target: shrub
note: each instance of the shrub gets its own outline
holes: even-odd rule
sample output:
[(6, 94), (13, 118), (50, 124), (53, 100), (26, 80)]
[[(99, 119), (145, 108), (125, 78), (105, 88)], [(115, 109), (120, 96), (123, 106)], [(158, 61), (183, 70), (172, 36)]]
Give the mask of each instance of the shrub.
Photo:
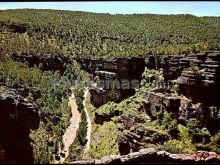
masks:
[(219, 153), (220, 153), (220, 131), (217, 133), (211, 138), (210, 147), (212, 150), (213, 151)]
[(182, 141), (174, 139), (172, 140), (170, 140), (164, 143), (163, 145), (163, 149), (164, 149), (169, 152), (172, 153), (179, 153), (183, 152), (184, 147), (185, 149), (185, 145)]
[(118, 125), (111, 121), (110, 122), (106, 122), (102, 125), (96, 125), (97, 127), (98, 128), (94, 131), (93, 132), (91, 142), (91, 147), (89, 152), (92, 158), (99, 158), (107, 155), (118, 154), (118, 147), (117, 143), (118, 137), (118, 129), (117, 131)]
[(199, 121), (195, 118), (191, 118), (187, 124), (187, 128), (189, 129), (189, 134), (194, 144), (195, 143), (201, 143), (199, 142), (205, 143), (209, 140), (210, 136), (211, 136), (207, 128), (203, 127), (205, 128), (201, 128)]
[(196, 150), (195, 146), (192, 144), (192, 140), (189, 133), (189, 129), (188, 128), (183, 126), (180, 124), (179, 123), (178, 127), (180, 139), (183, 145), (183, 147), (181, 146), (183, 148), (181, 148), (183, 152), (192, 153)]
[(177, 128), (178, 124), (176, 119), (171, 117), (171, 114), (167, 113), (169, 112), (164, 112), (164, 114), (162, 124), (168, 131), (171, 136), (173, 137), (177, 137), (178, 132)]
[(153, 133), (152, 137), (152, 141), (156, 144), (157, 143), (161, 144), (168, 140), (169, 138), (170, 140), (170, 136), (166, 131), (158, 130), (157, 132)]

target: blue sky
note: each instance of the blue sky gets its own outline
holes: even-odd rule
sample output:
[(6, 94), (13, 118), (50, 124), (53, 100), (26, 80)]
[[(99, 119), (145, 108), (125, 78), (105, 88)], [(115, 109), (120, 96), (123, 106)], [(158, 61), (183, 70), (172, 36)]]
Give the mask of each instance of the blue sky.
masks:
[(73, 10), (82, 11), (87, 11), (101, 13), (107, 13), (114, 14), (118, 13), (125, 14), (142, 13), (165, 14), (192, 14), (198, 16), (220, 16), (220, 2), (215, 1), (195, 2), (197, 1), (191, 2), (157, 2), (132, 1), (104, 2), (98, 1), (100, 2), (0, 2), (0, 9), (7, 9), (26, 8), (49, 9)]

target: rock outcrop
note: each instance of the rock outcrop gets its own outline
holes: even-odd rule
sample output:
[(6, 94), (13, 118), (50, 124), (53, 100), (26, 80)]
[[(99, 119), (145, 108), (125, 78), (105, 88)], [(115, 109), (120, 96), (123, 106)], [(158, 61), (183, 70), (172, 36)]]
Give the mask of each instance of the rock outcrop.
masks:
[(0, 137), (0, 146), (3, 146), (1, 151), (5, 154), (1, 158), (0, 162), (9, 163), (33, 163), (33, 159), (31, 141), (29, 137), (30, 130), (38, 129), (40, 123), (39, 112), (39, 106), (29, 101), (18, 95), (6, 94), (1, 93), (0, 96), (0, 132), (1, 136)]
[(25, 62), (31, 67), (36, 66), (34, 65), (39, 66), (39, 64), (42, 64), (42, 68), (40, 68), (44, 71), (54, 71), (59, 70), (61, 74), (62, 73), (66, 70), (66, 68), (64, 64), (67, 63), (65, 64), (71, 63), (71, 61), (70, 57), (66, 57), (62, 55), (56, 55), (46, 54), (40, 55), (42, 54), (32, 55), (23, 55), (11, 54), (7, 56), (13, 59), (13, 60), (21, 62)]
[(97, 60), (93, 60), (88, 58), (85, 58), (82, 57), (77, 59), (77, 60), (82, 66), (82, 68), (92, 74), (95, 74), (96, 71), (105, 71), (115, 73), (118, 75), (118, 78), (123, 79), (139, 79), (144, 70), (144, 67), (145, 63), (144, 58), (133, 57), (127, 58), (119, 58), (107, 59), (101, 58)]
[(119, 123), (121, 123), (119, 128), (118, 129), (121, 133), (119, 137), (118, 138), (118, 143), (119, 151), (120, 155), (124, 155), (128, 154), (132, 152), (135, 152), (143, 148), (143, 143), (152, 144), (162, 144), (171, 137), (166, 133), (152, 127), (144, 125), (147, 121), (148, 120), (144, 115), (142, 116), (135, 114), (129, 114), (127, 115), (122, 115), (120, 120)]
[(152, 92), (146, 93), (144, 97), (146, 98), (145, 102), (143, 102), (145, 109), (146, 113), (152, 118), (156, 118), (157, 116), (158, 115), (153, 112), (157, 112), (162, 109), (166, 109), (166, 111), (171, 112), (177, 116), (179, 115), (179, 109), (181, 101), (181, 97), (175, 96), (173, 96), (169, 90), (165, 90), (163, 88), (159, 89), (150, 91)]
[[(216, 134), (220, 128), (220, 96), (219, 92), (220, 84), (219, 85), (220, 75), (219, 73), (220, 69), (220, 51), (214, 51), (210, 52), (207, 52), (195, 54), (166, 56), (149, 56), (145, 58), (144, 67), (151, 69), (163, 69), (164, 86), (156, 87), (145, 93), (141, 109), (146, 114), (144, 118), (140, 113), (121, 116), (119, 123), (121, 123), (119, 130), (122, 134), (118, 140), (119, 151), (121, 155), (125, 155), (143, 148), (142, 143), (154, 144), (159, 143), (163, 144), (167, 140), (176, 137), (177, 133), (175, 129), (168, 133), (164, 131), (159, 130), (143, 125), (147, 120), (152, 121), (156, 120), (161, 122), (165, 112), (171, 119), (175, 119), (177, 123), (186, 126), (190, 119), (195, 119), (199, 123), (199, 127), (203, 128), (207, 128), (211, 135)], [(101, 60), (90, 61), (89, 59), (81, 59), (83, 68), (93, 74), (95, 78), (107, 80), (112, 79), (120, 79), (122, 71), (121, 71), (117, 60), (112, 60), (111, 64), (109, 59), (106, 64)], [(106, 90), (102, 88), (90, 88), (92, 104), (98, 107), (109, 101), (120, 102), (121, 99), (116, 100), (120, 94), (119, 90)], [(112, 116), (117, 116), (119, 115), (114, 113), (108, 114), (109, 113), (100, 114), (95, 111), (95, 118), (96, 124), (102, 124), (106, 121), (110, 121)], [(142, 70), (140, 69), (135, 77), (131, 73), (131, 77), (123, 71), (127, 75), (122, 78), (139, 78)], [(130, 95), (126, 95), (120, 98), (127, 98)], [(177, 89), (173, 89), (173, 85), (177, 85)], [(202, 143), (198, 137), (197, 141)], [(92, 72), (93, 69), (97, 69), (96, 71)], [(119, 70), (117, 73), (117, 66)], [(122, 93), (126, 91), (123, 89)]]
[(90, 91), (91, 97), (91, 102), (95, 107), (99, 107), (104, 104), (110, 101), (113, 101), (117, 103), (121, 102), (124, 99), (135, 94), (135, 91), (132, 89), (110, 89), (96, 88), (90, 88), (89, 93)]
[[(209, 52), (200, 53), (194, 54), (184, 55), (150, 55), (144, 58), (114, 58), (109, 60), (101, 58), (97, 60), (93, 60), (88, 58), (78, 58), (77, 61), (81, 64), (82, 68), (92, 74), (95, 80), (119, 80), (120, 84), (122, 79), (130, 80), (135, 79), (140, 80), (140, 79), (145, 67), (152, 69), (162, 69), (163, 71), (164, 81), (167, 83), (177, 79), (181, 93), (182, 94), (196, 102), (202, 102), (208, 105), (213, 105), (219, 104), (219, 94), (218, 92), (220, 87), (219, 83), (220, 78), (219, 74), (220, 70), (219, 64), (220, 60), (220, 51), (211, 51)], [(98, 88), (94, 88), (90, 91), (92, 95), (92, 102), (95, 107), (98, 107), (110, 101), (120, 102), (122, 100), (134, 94), (134, 89), (126, 90), (107, 90)], [(214, 99), (210, 99), (209, 95), (212, 95)], [(126, 93), (123, 95), (121, 94)]]
[[(145, 103), (143, 103), (147, 114), (152, 117), (153, 120), (156, 116), (152, 114), (159, 109), (163, 109), (169, 112), (172, 111), (173, 117), (178, 116), (179, 123), (187, 123), (190, 118), (196, 118), (201, 124), (201, 126), (207, 127), (211, 132), (215, 132), (220, 129), (220, 114), (219, 116), (220, 108), (220, 93), (218, 92), (220, 89), (220, 51), (211, 51), (202, 53), (185, 55), (162, 57), (158, 56), (154, 57), (148, 57), (146, 61), (146, 67), (156, 69), (163, 68), (164, 83), (172, 82), (174, 79), (178, 86), (178, 90), (179, 96), (174, 96), (170, 97), (170, 91), (165, 91), (168, 89), (161, 88), (156, 91), (153, 91), (149, 93), (146, 93), (146, 99)], [(164, 102), (165, 100), (175, 102), (173, 106), (167, 107)], [(162, 95), (161, 90), (165, 92)]]
[(116, 111), (111, 112), (108, 114), (100, 114), (96, 112), (95, 113), (94, 122), (97, 124), (102, 124), (107, 121), (110, 121), (112, 117), (121, 115), (121, 112), (118, 110), (114, 110)]
[(41, 97), (41, 91), (39, 87), (34, 87), (19, 85), (8, 85), (8, 84), (4, 82), (0, 82), (0, 86), (5, 87), (3, 88), (7, 89), (12, 92), (25, 98), (29, 96), (30, 96), (35, 100), (36, 100)]
[[(135, 91), (135, 83), (139, 80), (140, 80), (142, 74), (144, 70), (145, 65), (144, 58), (139, 58), (134, 57), (130, 58), (121, 58), (105, 59), (101, 58), (97, 60), (94, 60), (86, 58), (78, 58), (77, 60), (81, 65), (83, 69), (87, 71), (91, 74), (93, 75), (93, 80), (99, 85), (96, 87), (94, 87), (90, 89), (91, 97), (91, 102), (95, 107), (99, 107), (109, 101), (119, 102), (128, 97), (134, 95)], [(123, 88), (123, 85), (127, 87)]]
[(137, 152), (133, 152), (127, 155), (117, 156), (119, 155), (111, 155), (103, 157), (100, 159), (93, 159), (86, 161), (79, 161), (71, 162), (71, 164), (162, 164), (160, 163), (169, 164), (219, 164), (220, 162), (220, 156), (213, 152), (199, 151), (195, 154), (172, 154), (165, 151), (157, 151), (153, 148), (145, 148), (147, 149), (142, 149)]

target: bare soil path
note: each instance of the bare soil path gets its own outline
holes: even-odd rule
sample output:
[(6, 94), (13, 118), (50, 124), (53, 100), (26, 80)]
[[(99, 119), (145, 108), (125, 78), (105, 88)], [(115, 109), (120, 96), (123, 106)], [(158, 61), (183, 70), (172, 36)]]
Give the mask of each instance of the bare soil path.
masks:
[(72, 93), (71, 97), (69, 99), (69, 105), (71, 108), (72, 116), (70, 120), (70, 124), (69, 126), (66, 130), (65, 134), (63, 136), (63, 141), (64, 147), (62, 151), (63, 153), (64, 151), (65, 156), (60, 159), (59, 163), (63, 163), (66, 158), (68, 157), (69, 153), (69, 148), (74, 141), (76, 137), (76, 133), (79, 127), (79, 124), (81, 120), (81, 115), (79, 111), (76, 103), (76, 99), (74, 95), (74, 93)]
[(87, 87), (84, 94), (84, 99), (83, 103), (85, 114), (86, 112), (87, 121), (87, 125), (88, 123), (87, 128), (87, 136), (86, 137), (87, 141), (84, 152), (85, 153), (89, 151), (91, 138), (91, 122), (88, 111), (87, 112), (86, 105), (86, 98), (88, 94), (89, 91)]
[[(69, 153), (69, 149), (71, 145), (74, 141), (76, 137), (76, 133), (79, 127), (79, 123), (81, 122), (81, 114), (78, 110), (77, 104), (76, 103), (76, 99), (74, 94), (73, 92), (71, 96), (69, 99), (69, 105), (71, 108), (71, 110), (72, 116), (70, 120), (70, 124), (63, 136), (63, 141), (64, 147), (60, 152), (60, 153), (64, 153), (65, 156), (63, 157), (58, 161), (52, 162), (56, 164), (60, 163), (64, 163), (65, 159), (68, 157)], [(88, 125), (87, 126), (87, 136), (86, 134), (87, 144), (86, 142), (84, 153), (88, 152), (89, 151), (91, 135), (91, 122), (88, 111), (86, 109), (86, 98), (88, 94), (89, 91), (88, 88), (85, 89), (83, 105), (84, 107), (84, 112), (85, 110)]]

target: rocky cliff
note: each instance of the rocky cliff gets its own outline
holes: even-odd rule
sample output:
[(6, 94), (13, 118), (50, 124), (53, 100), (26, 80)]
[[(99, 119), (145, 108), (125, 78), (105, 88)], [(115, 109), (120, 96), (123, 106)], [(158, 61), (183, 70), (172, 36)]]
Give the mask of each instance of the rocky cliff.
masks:
[(82, 57), (77, 59), (77, 61), (81, 64), (83, 69), (94, 75), (96, 75), (95, 71), (105, 71), (115, 73), (117, 74), (118, 78), (123, 79), (139, 79), (144, 70), (144, 64), (145, 66), (144, 58), (133, 57), (127, 58), (117, 58), (107, 59), (101, 58), (97, 60), (94, 60), (89, 58), (85, 58)]
[[(219, 50), (214, 52), (210, 52), (195, 54), (191, 54), (187, 56), (170, 56), (166, 57), (160, 56), (150, 57), (146, 58), (146, 66), (150, 69), (162, 69), (164, 80), (161, 85), (152, 87), (153, 89), (144, 93), (144, 98), (142, 104), (144, 110), (148, 118), (141, 119), (140, 115), (134, 115), (134, 122), (128, 126), (126, 125), (131, 122), (132, 117), (125, 117), (121, 119), (124, 126), (121, 132), (129, 132), (128, 134), (124, 133), (119, 139), (118, 146), (119, 144), (119, 150), (121, 154), (127, 154), (132, 151), (136, 151), (141, 148), (141, 141), (147, 141), (154, 145), (157, 141), (162, 143), (170, 137), (166, 134), (158, 134), (158, 130), (145, 127), (139, 127), (140, 123), (144, 123), (148, 120), (153, 121), (158, 121), (162, 124), (164, 116), (168, 115), (177, 122), (186, 126), (192, 119), (199, 123), (199, 127), (198, 129), (207, 128), (212, 135), (219, 131), (220, 127), (220, 114), (219, 97), (220, 99), (219, 90), (219, 84), (220, 54)], [(207, 137), (200, 137), (198, 136), (193, 140), (198, 143), (208, 143)], [(177, 137), (177, 133), (175, 129), (170, 133), (173, 138)], [(172, 90), (176, 84), (176, 93)], [(151, 86), (153, 81), (154, 80), (149, 80)], [(149, 140), (146, 140), (148, 136)]]
[[(92, 104), (96, 107), (99, 107), (109, 101), (119, 102), (128, 97), (134, 95), (135, 91), (135, 89), (130, 87), (136, 83), (134, 82), (139, 82), (139, 81), (144, 70), (145, 65), (144, 58), (130, 57), (132, 58), (122, 58), (104, 59), (102, 58), (97, 60), (93, 60), (88, 58), (78, 58), (77, 60), (81, 65), (83, 69), (87, 71), (91, 74), (93, 75), (93, 80), (99, 85), (96, 87), (90, 88), (90, 92), (92, 96), (91, 99)], [(126, 83), (127, 81), (128, 87), (123, 88), (123, 83)]]
[[(150, 84), (147, 85), (148, 90), (143, 91), (143, 99), (140, 104), (136, 100), (137, 108), (135, 113), (131, 113), (123, 114), (121, 107), (115, 107), (109, 109), (105, 107), (102, 113), (98, 113), (99, 109), (95, 112), (94, 121), (97, 124), (101, 125), (107, 121), (111, 121), (113, 117), (119, 117), (119, 120), (115, 121), (119, 124), (118, 130), (120, 133), (117, 144), (121, 155), (126, 155), (144, 148), (144, 145), (156, 145), (158, 144), (163, 145), (163, 143), (171, 139), (179, 139), (177, 125), (182, 125), (186, 128), (190, 121), (196, 121), (198, 125), (196, 129), (199, 130), (206, 128), (210, 134), (199, 135), (195, 135), (192, 143), (203, 143), (207, 145), (210, 141), (210, 137), (214, 136), (219, 131), (220, 127), (219, 85), (220, 51), (214, 51), (201, 53), (185, 55), (159, 56), (147, 56), (146, 58), (142, 59), (140, 64), (136, 63), (135, 65), (141, 67), (145, 66), (147, 70), (162, 70), (163, 81), (161, 83), (151, 75), (149, 79), (141, 78)], [(114, 80), (120, 78), (120, 63), (115, 62), (117, 60), (108, 60), (108, 65), (110, 61), (113, 63), (107, 67), (103, 67), (105, 62), (96, 60), (92, 61), (88, 59), (81, 59), (81, 63), (84, 69), (94, 75), (93, 78), (108, 80), (112, 79)], [(101, 88), (90, 88), (91, 98), (91, 103), (97, 107), (101, 106), (109, 101), (119, 102), (124, 99), (129, 97), (131, 95), (126, 95), (118, 101), (116, 96), (120, 94), (110, 95), (116, 91), (110, 90), (106, 90), (106, 92)], [(136, 70), (137, 74), (136, 77), (132, 74), (130, 78), (128, 73), (124, 78), (128, 79), (135, 78), (140, 80), (144, 68)], [(169, 127), (169, 132), (163, 130), (159, 127), (154, 127), (151, 125), (145, 125), (148, 121), (157, 123), (163, 126), (163, 129)], [(153, 87), (154, 82), (160, 84)], [(165, 119), (168, 125), (169, 126), (164, 126)], [(132, 102), (131, 100), (127, 100), (128, 103)], [(92, 72), (93, 68), (97, 71)], [(137, 67), (133, 67), (134, 71)], [(124, 102), (123, 106), (127, 106)], [(112, 68), (117, 68), (118, 65), (118, 70)], [(123, 89), (122, 93), (126, 91)]]
[(165, 151), (158, 151), (158, 152), (153, 148), (148, 148), (146, 149), (142, 149), (137, 152), (129, 153), (131, 154), (121, 156), (115, 155), (111, 155), (103, 157), (100, 159), (94, 159), (86, 161), (79, 161), (71, 162), (71, 164), (162, 164), (160, 163), (169, 164), (219, 164), (220, 162), (220, 156), (213, 152), (198, 151), (196, 154), (172, 154)]
[[(207, 52), (194, 54), (184, 55), (158, 55), (156, 56), (150, 55), (144, 58), (124, 58), (102, 59), (94, 60), (87, 58), (78, 58), (77, 61), (81, 64), (82, 68), (92, 74), (94, 80), (119, 80), (120, 84), (122, 79), (131, 80), (135, 79), (140, 80), (140, 79), (145, 67), (152, 69), (162, 69), (165, 83), (171, 82), (173, 80), (177, 80), (180, 90), (181, 94), (182, 94), (196, 102), (201, 102), (205, 103), (209, 105), (215, 105), (219, 104), (218, 98), (219, 96), (218, 89), (219, 91), (219, 71), (220, 51), (213, 51), (211, 52)], [(134, 89), (120, 90), (114, 90), (106, 89), (102, 88), (94, 88), (90, 90), (93, 105), (98, 107), (110, 101), (120, 102), (122, 100), (134, 94)], [(214, 96), (210, 99), (210, 95)]]
[[(149, 68), (162, 68), (164, 77), (165, 83), (171, 82), (175, 79), (178, 86), (178, 90), (179, 96), (171, 98), (169, 95), (170, 91), (165, 91), (164, 89), (160, 89), (156, 91), (147, 94), (149, 99), (148, 103), (158, 105), (165, 106), (164, 108), (168, 111), (172, 111), (178, 115), (180, 120), (187, 122), (189, 118), (194, 117), (198, 119), (203, 125), (211, 129), (214, 124), (217, 131), (220, 127), (220, 120), (219, 115), (220, 109), (219, 100), (220, 96), (219, 92), (220, 86), (220, 73), (219, 75), (220, 67), (220, 51), (215, 51), (211, 52), (207, 52), (203, 53), (178, 56), (161, 57), (152, 57), (147, 61), (146, 66)], [(193, 108), (189, 106), (189, 101), (199, 106)], [(167, 100), (172, 101), (172, 103), (163, 103)]]
[(25, 99), (21, 96), (16, 94), (6, 93), (5, 94), (1, 93), (0, 96), (0, 109), (1, 107), (0, 116), (0, 127), (1, 133), (0, 140), (1, 152), (3, 153), (0, 158), (0, 163), (33, 163), (33, 159), (31, 141), (29, 137), (30, 130), (34, 130), (38, 128), (40, 123), (39, 114), (39, 106)]
[(67, 64), (71, 63), (71, 59), (70, 57), (66, 57), (62, 55), (57, 55), (45, 54), (27, 55), (9, 54), (8, 57), (16, 61), (23, 62), (27, 63), (29, 67), (38, 66), (40, 65), (38, 64), (42, 64), (42, 68), (40, 68), (44, 71), (54, 71), (59, 70), (61, 74), (62, 73), (66, 70), (66, 66), (63, 64)]

